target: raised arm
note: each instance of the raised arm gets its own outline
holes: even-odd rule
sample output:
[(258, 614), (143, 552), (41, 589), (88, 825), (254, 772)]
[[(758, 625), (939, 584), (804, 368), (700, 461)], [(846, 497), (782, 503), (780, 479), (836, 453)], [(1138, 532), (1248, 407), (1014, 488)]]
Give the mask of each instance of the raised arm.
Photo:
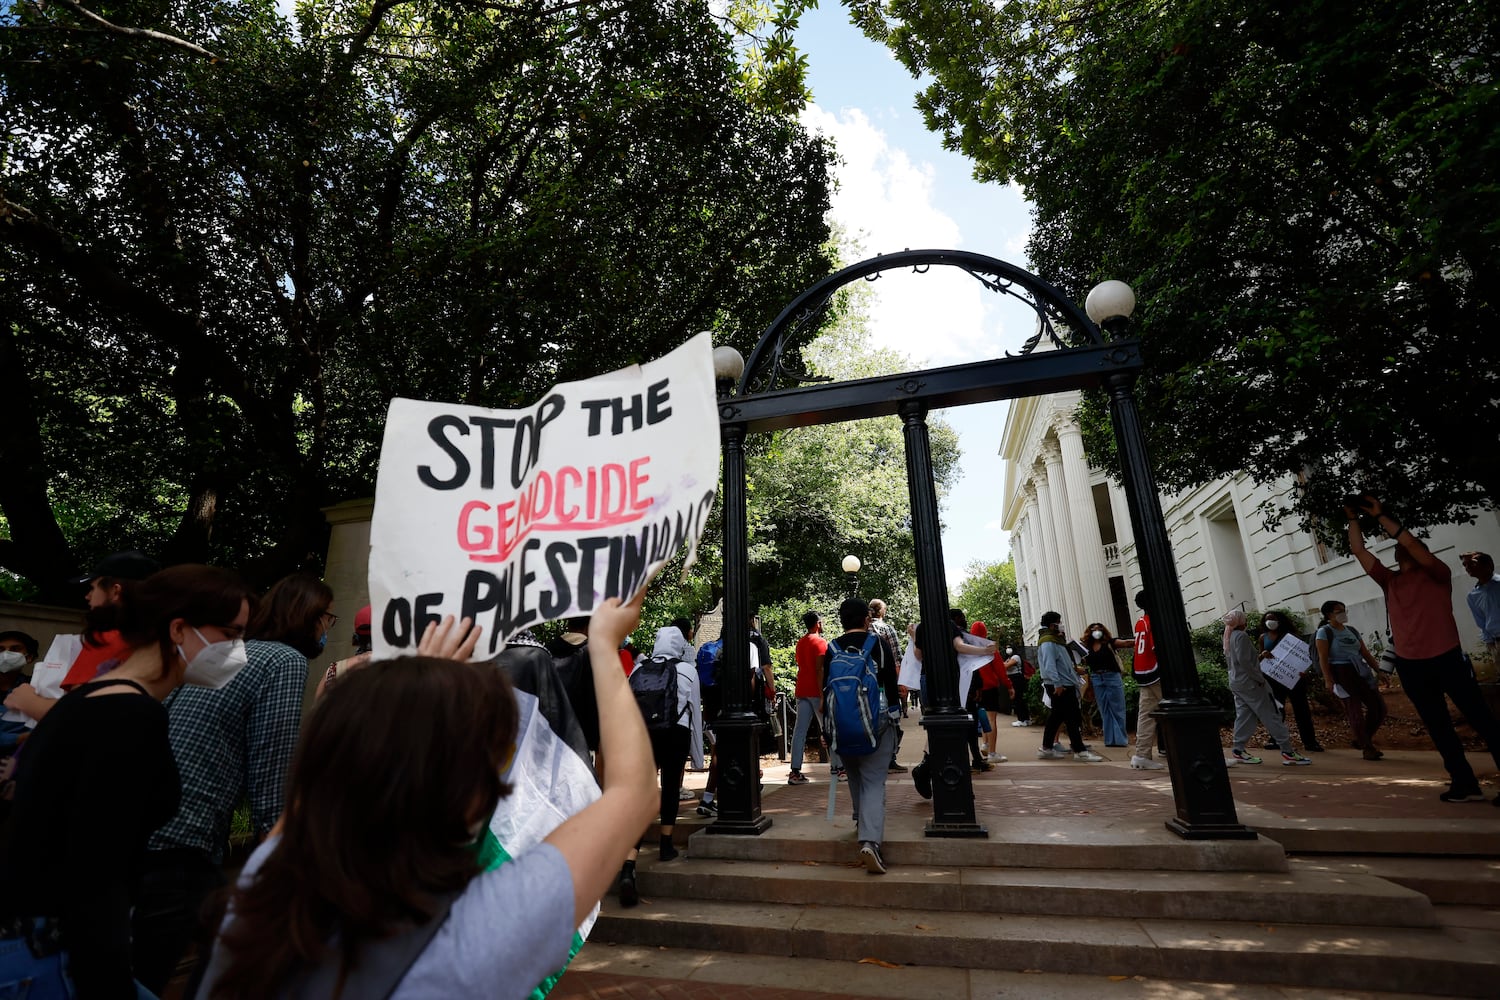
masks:
[[(1369, 552), (1365, 544), (1362, 530), (1359, 524), (1357, 513), (1347, 505), (1344, 509), (1347, 520), (1347, 528), (1349, 545), (1352, 553), (1368, 576), (1374, 574), (1374, 567), (1382, 565), (1374, 555)], [(1321, 646), (1323, 640), (1319, 640)]]
[(645, 588), (627, 605), (612, 597), (597, 607), (590, 622), (588, 648), (601, 725), (600, 752), (608, 760), (601, 797), (554, 830), (545, 840), (561, 852), (573, 877), (576, 925), (582, 923), (608, 889), (624, 859), (656, 812), (658, 801), (654, 762), (644, 723), (616, 653), (622, 639), (638, 625)]
[(1446, 583), (1451, 580), (1451, 569), (1434, 555), (1423, 542), (1383, 510), (1378, 500), (1371, 498), (1377, 513), (1377, 521), (1385, 532), (1409, 553), (1429, 576), (1438, 581)]

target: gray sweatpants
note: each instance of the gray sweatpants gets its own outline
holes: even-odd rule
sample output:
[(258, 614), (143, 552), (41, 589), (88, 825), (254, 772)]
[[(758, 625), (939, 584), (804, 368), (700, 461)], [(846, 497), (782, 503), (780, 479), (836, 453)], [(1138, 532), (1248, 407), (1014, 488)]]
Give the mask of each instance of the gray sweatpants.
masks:
[(841, 760), (846, 770), (854, 813), (857, 817), (858, 837), (861, 843), (871, 842), (877, 845), (882, 843), (885, 814), (886, 794), (885, 785), (896, 742), (896, 724), (887, 723), (873, 752), (865, 755), (841, 755)]
[(1293, 752), (1289, 732), (1271, 697), (1269, 685), (1263, 683), (1244, 690), (1231, 688), (1236, 710), (1232, 739), (1233, 750), (1245, 750), (1247, 742), (1256, 730), (1257, 720), (1261, 723), (1283, 752)]

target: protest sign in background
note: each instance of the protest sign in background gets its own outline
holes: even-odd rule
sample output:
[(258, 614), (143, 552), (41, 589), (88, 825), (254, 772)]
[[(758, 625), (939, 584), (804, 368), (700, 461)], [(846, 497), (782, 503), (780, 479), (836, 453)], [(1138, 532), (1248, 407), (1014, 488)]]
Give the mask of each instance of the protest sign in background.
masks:
[(1310, 653), (1306, 642), (1297, 636), (1289, 636), (1277, 644), (1272, 653), (1272, 658), (1259, 661), (1263, 675), (1277, 681), (1287, 688), (1294, 687), (1302, 673), (1311, 667)]
[(371, 531), (370, 586), (376, 656), (413, 648), (427, 623), (448, 614), (473, 619), (486, 630), (476, 655), (492, 655), (509, 635), (543, 621), (590, 614), (600, 600), (630, 597), (685, 544), (690, 566), (716, 493), (719, 436), (710, 337), (704, 332), (660, 360), (580, 382), (558, 385), (530, 408), (505, 410), (394, 398), (383, 438)]

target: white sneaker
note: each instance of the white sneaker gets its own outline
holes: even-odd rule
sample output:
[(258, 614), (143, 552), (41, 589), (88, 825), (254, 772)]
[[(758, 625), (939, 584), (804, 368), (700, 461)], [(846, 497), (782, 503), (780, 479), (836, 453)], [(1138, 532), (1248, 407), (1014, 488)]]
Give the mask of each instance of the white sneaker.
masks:
[(1036, 753), (1037, 759), (1060, 759), (1068, 757), (1068, 752), (1060, 746), (1055, 746), (1051, 748), (1039, 748)]
[(1164, 769), (1164, 765), (1152, 759), (1138, 756), (1133, 756), (1130, 761), (1130, 765), (1133, 769), (1152, 770), (1159, 770)]
[(1004, 755), (997, 752), (992, 752), (987, 755), (987, 761), (994, 763), (1006, 762), (1009, 759)]
[(1016, 720), (1009, 724), (1013, 727), (1025, 727), (1029, 725), (1029, 723), (1025, 721), (1020, 720)]
[(1104, 759), (1101, 755), (1096, 754), (1089, 750), (1083, 750), (1072, 754), (1073, 759), (1078, 761), (1093, 762), (1098, 762)]

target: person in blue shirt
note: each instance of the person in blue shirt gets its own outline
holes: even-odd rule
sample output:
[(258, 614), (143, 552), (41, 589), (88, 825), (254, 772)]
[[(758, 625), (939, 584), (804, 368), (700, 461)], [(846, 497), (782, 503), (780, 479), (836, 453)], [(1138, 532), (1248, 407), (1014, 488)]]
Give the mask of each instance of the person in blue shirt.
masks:
[(1095, 762), (1104, 758), (1091, 752), (1082, 741), (1081, 714), (1078, 698), (1078, 679), (1073, 660), (1064, 646), (1064, 633), (1060, 613), (1050, 610), (1041, 617), (1038, 645), (1038, 668), (1051, 704), (1044, 730), (1042, 745), (1036, 755), (1041, 759), (1066, 758), (1070, 753), (1054, 742), (1060, 727), (1066, 727), (1070, 742), (1071, 755), (1075, 760)]
[(1467, 574), (1477, 580), (1474, 586), (1467, 594), (1467, 601), (1482, 639), (1489, 651), (1492, 659), (1500, 661), (1500, 574), (1496, 574), (1494, 560), (1490, 555), (1480, 552), (1466, 552), (1459, 557)]

